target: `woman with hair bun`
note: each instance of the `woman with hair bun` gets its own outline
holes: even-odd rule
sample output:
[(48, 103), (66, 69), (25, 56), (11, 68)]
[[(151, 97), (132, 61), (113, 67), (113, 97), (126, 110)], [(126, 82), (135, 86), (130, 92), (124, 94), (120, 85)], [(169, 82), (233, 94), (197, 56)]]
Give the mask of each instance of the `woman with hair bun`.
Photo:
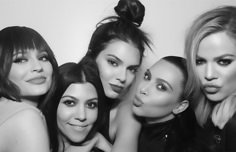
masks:
[[(131, 113), (131, 102), (124, 98), (128, 96), (131, 85), (134, 81), (136, 76), (136, 72), (141, 64), (144, 50), (146, 46), (150, 48), (150, 41), (148, 38), (146, 33), (139, 29), (142, 23), (145, 12), (145, 8), (141, 2), (137, 0), (120, 0), (114, 10), (118, 16), (109, 16), (98, 23), (96, 29), (92, 35), (86, 56), (95, 60), (98, 66), (100, 76), (106, 97), (107, 97), (107, 114), (105, 120), (106, 124), (101, 132), (110, 142), (114, 143), (112, 151), (117, 148), (122, 151), (126, 151), (133, 152), (127, 146), (135, 147), (132, 142), (136, 142), (138, 138), (138, 133), (140, 129), (140, 125)], [(122, 146), (119, 145), (120, 141)], [(120, 149), (123, 147), (123, 150)]]

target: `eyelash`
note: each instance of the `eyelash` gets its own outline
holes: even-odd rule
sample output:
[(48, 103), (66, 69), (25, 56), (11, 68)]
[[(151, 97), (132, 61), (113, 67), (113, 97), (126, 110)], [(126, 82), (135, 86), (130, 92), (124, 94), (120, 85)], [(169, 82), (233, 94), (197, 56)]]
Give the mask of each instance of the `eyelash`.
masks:
[(67, 100), (63, 101), (64, 104), (70, 107), (74, 106), (75, 105), (75, 101), (71, 100)]
[(88, 101), (87, 106), (89, 109), (94, 109), (98, 107), (98, 103), (96, 102), (89, 102)]
[[(19, 56), (14, 59), (13, 60), (14, 63), (19, 63), (17, 64), (23, 63), (28, 61), (29, 60), (25, 57), (23, 56)], [(42, 55), (42, 56), (38, 58), (38, 60), (46, 62), (50, 60), (48, 60), (48, 55)]]
[(165, 85), (161, 84), (157, 84), (156, 87), (158, 90), (165, 91), (167, 90), (167, 87)]
[(217, 61), (218, 64), (224, 66), (226, 66), (232, 63), (232, 60), (230, 59), (221, 59)]
[[(230, 59), (219, 59), (217, 62), (218, 64), (222, 66), (226, 66), (232, 63), (232, 60)], [(206, 62), (202, 59), (197, 59), (196, 62), (197, 67), (199, 65), (205, 64), (204, 63)]]
[(48, 55), (41, 55), (43, 56), (39, 57), (39, 60), (45, 61), (49, 61)]
[(196, 65), (199, 66), (197, 65), (201, 65), (206, 62), (202, 59), (196, 59)]
[(132, 71), (130, 72), (134, 74), (137, 73), (138, 69), (137, 67), (133, 68), (129, 68), (129, 70)]
[(15, 57), (17, 58), (13, 59), (13, 62), (16, 63), (23, 63), (27, 61), (28, 60), (24, 57)]
[(108, 58), (108, 63), (113, 66), (116, 67), (118, 66), (118, 63), (116, 61), (109, 59)]

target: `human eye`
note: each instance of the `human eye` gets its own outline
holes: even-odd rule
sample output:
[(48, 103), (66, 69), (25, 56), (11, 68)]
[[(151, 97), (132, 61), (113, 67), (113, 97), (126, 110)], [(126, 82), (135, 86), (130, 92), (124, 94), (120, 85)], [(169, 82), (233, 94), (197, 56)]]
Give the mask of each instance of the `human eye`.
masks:
[(49, 58), (47, 53), (44, 53), (39, 56), (39, 60), (44, 61), (49, 61)]
[(87, 103), (87, 107), (90, 109), (95, 109), (99, 106), (98, 105), (97, 101), (88, 101)]
[(13, 63), (15, 63), (19, 64), (24, 63), (28, 61), (27, 58), (22, 55), (18, 55), (13, 58)]
[(132, 73), (136, 73), (138, 71), (138, 67), (133, 67), (129, 69), (131, 72)]
[(205, 63), (205, 60), (200, 58), (197, 58), (196, 60), (196, 64), (197, 66), (201, 65)]
[(222, 66), (226, 66), (232, 63), (232, 60), (230, 59), (219, 59), (217, 62), (218, 64)]
[(64, 99), (62, 103), (69, 107), (73, 107), (76, 103), (74, 100), (66, 99), (65, 101)]
[(107, 62), (114, 67), (117, 67), (118, 66), (118, 62), (113, 59), (108, 59)]
[(166, 91), (167, 89), (167, 87), (162, 83), (158, 83), (156, 86), (157, 89), (162, 91)]

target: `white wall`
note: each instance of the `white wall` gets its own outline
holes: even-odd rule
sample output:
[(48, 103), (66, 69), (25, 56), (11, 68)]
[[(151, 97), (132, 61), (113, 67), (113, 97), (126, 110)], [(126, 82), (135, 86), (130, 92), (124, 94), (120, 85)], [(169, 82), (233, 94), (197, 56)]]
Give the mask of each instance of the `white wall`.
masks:
[[(91, 35), (95, 28), (96, 23), (108, 15), (114, 15), (113, 8), (119, 0), (0, 0), (0, 29), (4, 28), (4, 27), (13, 25), (26, 26), (33, 28), (39, 32), (46, 40), (54, 51), (59, 64), (71, 61), (76, 62), (80, 60), (87, 50), (87, 48)], [(149, 33), (154, 45), (154, 53), (149, 52), (144, 63), (149, 65), (159, 58), (168, 55), (176, 55), (183, 56), (183, 48), (185, 32), (188, 26), (189, 26), (193, 19), (204, 11), (217, 6), (229, 4), (236, 5), (236, 0), (140, 0), (146, 6), (146, 15), (142, 27), (147, 33)]]

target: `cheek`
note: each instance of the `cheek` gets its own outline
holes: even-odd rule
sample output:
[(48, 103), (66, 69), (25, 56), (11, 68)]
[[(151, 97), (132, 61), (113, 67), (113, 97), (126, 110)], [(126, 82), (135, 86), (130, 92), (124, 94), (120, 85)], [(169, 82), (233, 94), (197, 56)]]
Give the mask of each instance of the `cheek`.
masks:
[(15, 83), (16, 85), (20, 80), (24, 80), (24, 78), (27, 74), (27, 70), (26, 72), (25, 69), (14, 67), (16, 66), (12, 66), (12, 67), (9, 74), (9, 80)]
[(227, 87), (231, 92), (236, 91), (236, 70), (232, 70), (231, 72), (226, 72), (224, 73), (229, 74), (224, 76), (224, 80), (223, 85)]
[(71, 114), (71, 110), (70, 110), (64, 106), (62, 106), (59, 104), (57, 111), (57, 122), (61, 124), (61, 123), (66, 122), (69, 120), (70, 120)]
[(204, 73), (205, 73), (203, 64), (202, 66), (197, 66), (196, 69), (196, 73), (198, 78), (202, 81), (202, 80), (204, 77)]
[(135, 74), (131, 73), (128, 75), (128, 76), (126, 84), (128, 85), (126, 86), (130, 86), (133, 82), (135, 78)]
[(88, 110), (87, 115), (87, 117), (90, 123), (91, 124), (95, 123), (96, 119), (97, 121), (98, 110), (97, 109), (95, 110)]
[(151, 112), (155, 114), (165, 115), (166, 114), (171, 113), (175, 105), (175, 104), (172, 99), (168, 96), (163, 95), (159, 95), (157, 96), (153, 96), (149, 101), (147, 104), (148, 104), (150, 111)]
[(52, 78), (53, 72), (53, 68), (51, 63), (49, 62), (48, 62), (44, 64), (44, 70), (46, 74), (49, 78)]

